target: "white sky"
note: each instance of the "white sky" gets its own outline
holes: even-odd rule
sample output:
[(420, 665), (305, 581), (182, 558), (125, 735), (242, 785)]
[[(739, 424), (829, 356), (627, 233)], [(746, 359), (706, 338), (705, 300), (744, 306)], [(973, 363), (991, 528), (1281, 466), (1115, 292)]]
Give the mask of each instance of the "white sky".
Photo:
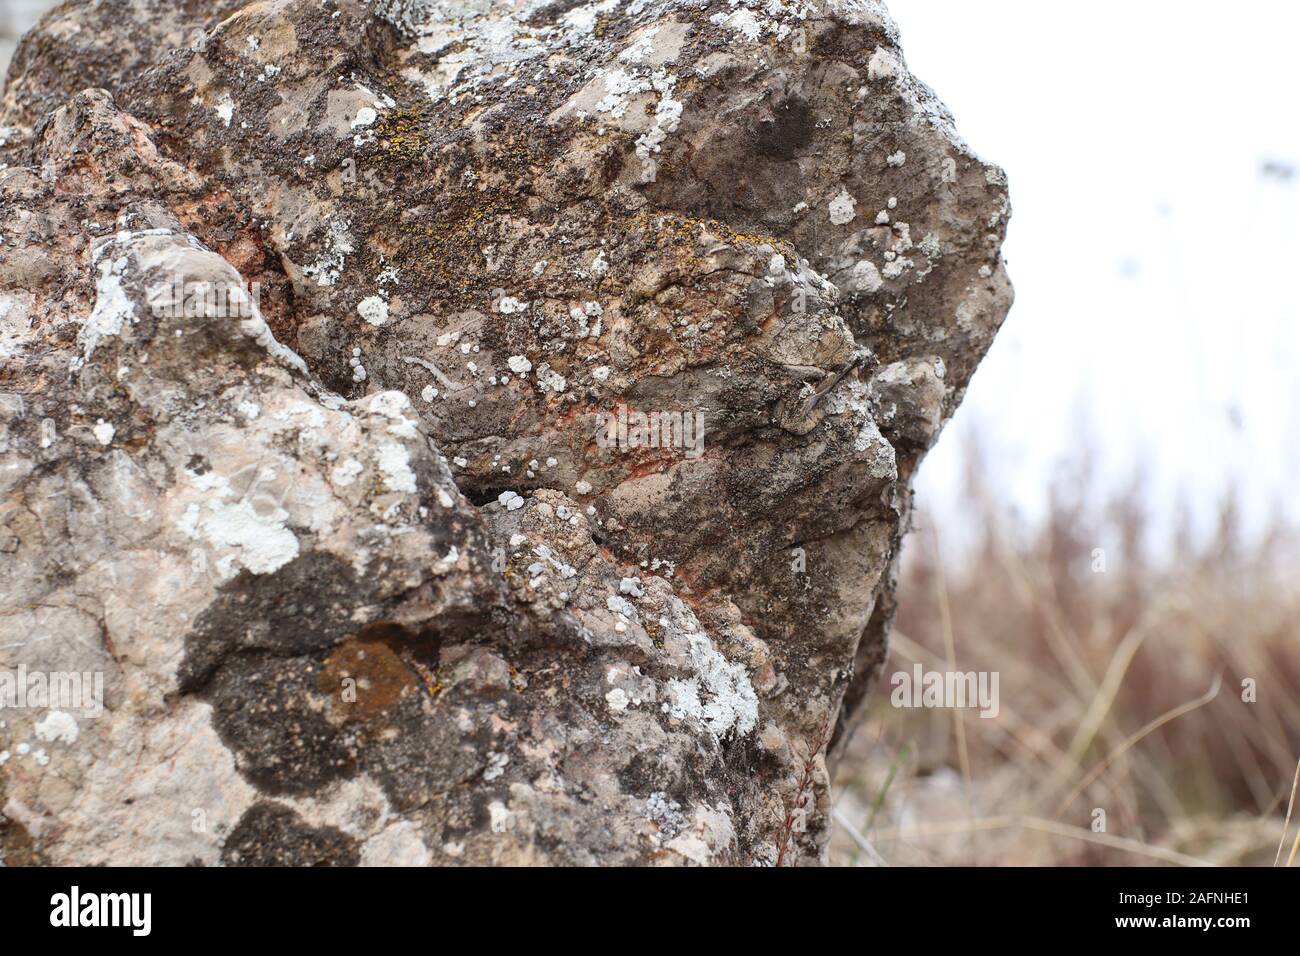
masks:
[[(1090, 431), (1105, 475), (1119, 484), (1142, 456), (1150, 466), (1153, 505), (1164, 509), (1183, 490), (1203, 523), (1229, 483), (1236, 483), (1255, 528), (1265, 524), (1274, 502), (1300, 513), (1300, 121), (1300, 4), (1263, 0), (1231, 3), (1163, 0), (1048, 2), (1041, 0), (889, 0), (909, 65), (953, 110), (961, 133), (980, 155), (1006, 168), (1014, 211), (1005, 250), (1018, 301), (956, 416), (921, 471), (923, 494), (940, 512), (953, 505), (960, 464), (960, 433), (975, 423), (988, 439), (1008, 503), (1030, 517), (1040, 512), (1054, 464)], [(1269, 159), (1296, 169), (1289, 181), (1260, 171)]]

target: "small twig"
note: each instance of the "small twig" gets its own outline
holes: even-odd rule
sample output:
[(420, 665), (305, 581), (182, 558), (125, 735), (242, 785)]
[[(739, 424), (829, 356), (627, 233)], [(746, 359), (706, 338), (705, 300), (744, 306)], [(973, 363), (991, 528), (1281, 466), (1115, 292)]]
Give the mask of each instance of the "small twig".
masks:
[(807, 406), (805, 411), (810, 412), (852, 371), (867, 364), (867, 360), (871, 357), (871, 352), (863, 347), (855, 350), (853, 354), (841, 369), (827, 376), (816, 390), (811, 402)]
[(943, 835), (962, 834), (1012, 828), (1023, 828), (1100, 845), (1183, 866), (1210, 867), (1213, 863), (1133, 839), (1104, 833), (1096, 833), (1086, 828), (1064, 824), (1058, 821), (1026, 816), (997, 816), (951, 823), (925, 824), (904, 829), (898, 828), (878, 832), (876, 841), (905, 839), (914, 840)]
[(879, 867), (885, 867), (889, 865), (864, 836), (860, 834), (850, 820), (839, 809), (832, 809), (832, 819), (846, 831), (862, 853), (866, 854), (871, 860), (873, 864)]
[(792, 840), (793, 832), (798, 813), (806, 806), (816, 767), (816, 759), (824, 747), (829, 735), (830, 717), (829, 712), (823, 718), (813, 739), (808, 742), (808, 750), (801, 769), (798, 785), (790, 802), (787, 806), (778, 846), (778, 854), (775, 866), (779, 868), (783, 865)]
[[(1300, 784), (1300, 760), (1298, 760), (1292, 788), (1289, 800), (1283, 829), (1274, 863), (1274, 867), (1278, 866), (1290, 827), (1297, 789)], [(1296, 850), (1293, 846), (1288, 863), (1288, 868), (1296, 854)], [(1300, 828), (1297, 832), (1297, 845), (1300, 845)]]
[(880, 810), (898, 771), (910, 755), (911, 744), (907, 743), (898, 751), (887, 772), (886, 777), (869, 810), (868, 816), (862, 827), (862, 835), (869, 833)]
[(1056, 810), (1057, 817), (1063, 814), (1073, 801), (1079, 796), (1118, 758), (1151, 733), (1173, 720), (1213, 701), (1218, 695), (1221, 685), (1221, 674), (1216, 674), (1211, 687), (1205, 694), (1191, 701), (1173, 708), (1150, 722), (1128, 738), (1115, 750), (1095, 766), (1085, 778), (1061, 801)]

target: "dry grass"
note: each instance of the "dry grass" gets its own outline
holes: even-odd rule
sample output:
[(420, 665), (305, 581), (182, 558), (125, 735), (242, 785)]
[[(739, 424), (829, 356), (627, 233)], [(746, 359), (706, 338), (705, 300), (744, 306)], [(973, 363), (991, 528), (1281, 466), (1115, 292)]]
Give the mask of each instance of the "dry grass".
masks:
[[(869, 719), (859, 731), (836, 779), (836, 835), (830, 856), (834, 862), (967, 865), (1289, 864), (1300, 842), (1300, 827), (1290, 818), (1300, 755), (1300, 536), (1286, 529), (1245, 545), (1231, 499), (1223, 506), (1217, 533), (1198, 545), (1186, 529), (1177, 529), (1163, 557), (1151, 557), (1140, 486), (1099, 505), (1089, 502), (1086, 468), (1055, 489), (1049, 516), (1040, 528), (1019, 528), (998, 503), (973, 456), (965, 504), (981, 525), (982, 541), (959, 560), (940, 557), (942, 541), (920, 513), (900, 583), (900, 606), (891, 652)], [(919, 661), (929, 670), (996, 671), (1000, 676), (1000, 716), (985, 720), (974, 710), (893, 708), (888, 676)], [(1243, 680), (1255, 681), (1255, 702), (1243, 701)], [(1105, 571), (1097, 570), (1095, 548), (1105, 546)], [(1105, 812), (1105, 830), (1095, 828), (1099, 810)]]

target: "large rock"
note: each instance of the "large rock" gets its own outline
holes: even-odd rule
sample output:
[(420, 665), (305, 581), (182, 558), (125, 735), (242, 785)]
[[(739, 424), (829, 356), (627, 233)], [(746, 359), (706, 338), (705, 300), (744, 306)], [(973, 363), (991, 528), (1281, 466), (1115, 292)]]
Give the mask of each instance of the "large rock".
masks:
[[(788, 863), (820, 860), (826, 840), (827, 753), (845, 738), (883, 657), (911, 479), (1005, 315), (1012, 297), (998, 252), (1009, 212), (1003, 175), (971, 154), (935, 97), (906, 70), (887, 11), (872, 0), (559, 2), (85, 0), (63, 4), (20, 46), (5, 95), (0, 197), (0, 672), (102, 674), (102, 715), (51, 705), (5, 710), (0, 728), (0, 844), (9, 863)], [(636, 443), (639, 412), (679, 425), (661, 444)]]

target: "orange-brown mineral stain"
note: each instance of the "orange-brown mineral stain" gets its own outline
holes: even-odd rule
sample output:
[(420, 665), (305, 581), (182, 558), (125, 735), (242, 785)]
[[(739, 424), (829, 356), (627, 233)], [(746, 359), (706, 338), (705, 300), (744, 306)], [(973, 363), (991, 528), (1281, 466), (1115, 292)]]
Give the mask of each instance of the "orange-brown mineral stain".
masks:
[(378, 623), (367, 627), (357, 635), (339, 644), (327, 659), (321, 673), (319, 686), (349, 719), (367, 720), (386, 712), (408, 694), (423, 691), (433, 693), (432, 669), (419, 661), (432, 650), (423, 645), (428, 642), (394, 623)]

